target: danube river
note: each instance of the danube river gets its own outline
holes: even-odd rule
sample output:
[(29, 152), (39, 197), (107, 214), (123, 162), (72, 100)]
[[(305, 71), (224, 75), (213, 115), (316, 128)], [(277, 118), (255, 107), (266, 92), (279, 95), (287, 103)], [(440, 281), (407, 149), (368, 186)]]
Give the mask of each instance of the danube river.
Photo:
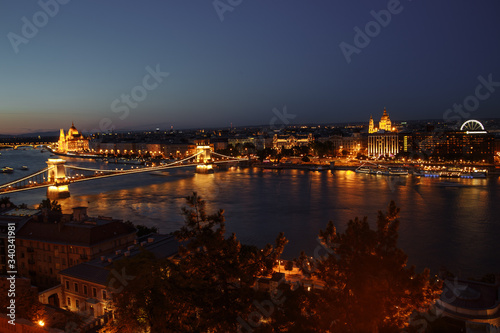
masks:
[[(283, 258), (298, 257), (301, 250), (311, 255), (320, 248), (317, 239), (318, 232), (332, 219), (340, 232), (344, 230), (348, 221), (353, 218), (367, 216), (372, 226), (376, 224), (377, 210), (384, 210), (392, 199), (401, 208), (400, 245), (408, 255), (410, 264), (415, 264), (418, 269), (429, 267), (435, 272), (442, 266), (465, 277), (476, 276), (500, 271), (500, 180), (497, 176), (484, 179), (441, 179), (407, 176), (396, 178), (375, 175), (357, 174), (351, 171), (334, 171), (262, 170), (255, 168), (232, 168), (212, 174), (195, 174), (193, 168), (168, 170), (164, 175), (144, 174), (123, 176), (70, 184), (71, 198), (59, 200), (65, 213), (70, 213), (73, 206), (89, 206), (89, 216), (105, 215), (149, 226), (157, 226), (164, 234), (175, 230), (184, 223), (179, 211), (185, 202), (184, 197), (195, 191), (207, 201), (210, 210), (224, 209), (228, 232), (235, 232), (240, 241), (262, 247), (267, 243), (272, 243), (281, 230), (289, 240)], [(13, 167), (16, 171), (11, 174), (0, 174), (0, 183), (4, 183), (42, 169), (49, 155), (38, 150), (1, 150), (0, 165)], [(35, 206), (45, 197), (45, 189), (9, 194), (14, 203)], [(90, 160), (67, 158), (67, 164), (99, 168), (114, 168), (118, 165), (98, 163)], [(22, 165), (29, 165), (30, 171), (19, 170)]]

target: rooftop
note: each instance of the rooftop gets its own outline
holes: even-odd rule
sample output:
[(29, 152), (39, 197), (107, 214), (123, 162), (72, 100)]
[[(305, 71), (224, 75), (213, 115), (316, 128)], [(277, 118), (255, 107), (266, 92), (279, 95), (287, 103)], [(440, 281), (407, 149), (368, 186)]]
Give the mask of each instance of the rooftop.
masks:
[(153, 253), (157, 259), (172, 257), (178, 253), (178, 248), (180, 244), (175, 237), (171, 235), (151, 234), (137, 240), (136, 244), (115, 252), (115, 254), (106, 256), (73, 266), (59, 272), (60, 275), (68, 276), (102, 285), (106, 285), (107, 281), (113, 262), (128, 257), (132, 257), (138, 254), (143, 250)]
[(129, 234), (135, 233), (135, 228), (118, 220), (89, 219), (84, 222), (76, 222), (72, 221), (67, 223), (44, 223), (31, 220), (26, 223), (17, 233), (16, 237), (20, 239), (35, 240), (56, 243), (89, 246), (98, 244), (105, 241)]

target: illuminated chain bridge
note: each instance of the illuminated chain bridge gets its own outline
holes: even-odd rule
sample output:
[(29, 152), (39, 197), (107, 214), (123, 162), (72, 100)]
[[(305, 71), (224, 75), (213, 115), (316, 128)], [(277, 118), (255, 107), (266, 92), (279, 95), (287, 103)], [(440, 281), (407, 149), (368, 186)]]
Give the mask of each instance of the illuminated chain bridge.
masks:
[[(69, 184), (77, 182), (93, 180), (104, 178), (151, 172), (177, 168), (196, 166), (197, 172), (205, 173), (209, 172), (214, 164), (242, 161), (247, 159), (236, 158), (224, 155), (213, 152), (210, 146), (197, 146), (197, 153), (181, 160), (166, 164), (157, 166), (145, 167), (134, 166), (130, 169), (126, 170), (122, 168), (108, 169), (95, 169), (66, 165), (64, 159), (49, 159), (47, 162), (47, 167), (25, 177), (0, 185), (0, 195), (10, 193), (30, 190), (47, 187), (47, 197), (52, 198), (69, 197)], [(218, 156), (219, 160), (213, 160), (212, 155)]]

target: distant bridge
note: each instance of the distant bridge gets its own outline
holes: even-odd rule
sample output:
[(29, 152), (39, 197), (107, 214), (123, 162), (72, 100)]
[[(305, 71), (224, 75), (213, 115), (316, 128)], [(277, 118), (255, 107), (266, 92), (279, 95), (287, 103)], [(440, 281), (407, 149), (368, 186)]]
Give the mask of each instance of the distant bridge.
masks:
[[(141, 173), (193, 166), (196, 166), (198, 172), (205, 172), (212, 168), (212, 164), (216, 164), (241, 161), (246, 160), (244, 159), (227, 156), (213, 152), (210, 146), (197, 146), (197, 153), (178, 161), (163, 165), (157, 166), (132, 168), (128, 170), (118, 169), (113, 170), (105, 169), (96, 169), (79, 167), (66, 165), (64, 159), (49, 159), (47, 162), (47, 167), (25, 177), (0, 185), (0, 195), (9, 193), (32, 190), (47, 187), (47, 197), (52, 198), (69, 197), (69, 184), (78, 182)], [(211, 157), (213, 155), (219, 156), (219, 160), (214, 161)]]
[(16, 149), (26, 147), (34, 148), (40, 146), (45, 146), (45, 147), (53, 145), (56, 142), (45, 141), (41, 141), (33, 142), (27, 141), (23, 142), (19, 141), (21, 142), (0, 142), (0, 148), (11, 148)]

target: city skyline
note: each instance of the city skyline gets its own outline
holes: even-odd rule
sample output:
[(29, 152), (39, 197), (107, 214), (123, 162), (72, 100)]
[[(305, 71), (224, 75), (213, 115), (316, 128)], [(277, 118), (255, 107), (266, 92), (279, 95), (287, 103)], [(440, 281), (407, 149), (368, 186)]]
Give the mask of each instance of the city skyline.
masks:
[(500, 7), (496, 1), (484, 1), (480, 6), (464, 2), (453, 5), (404, 1), (362, 1), (358, 3), (325, 3), (314, 6), (304, 2), (278, 2), (262, 4), (246, 2), (230, 5), (224, 1), (192, 4), (170, 2), (159, 4), (134, 5), (130, 2), (84, 3), (48, 0), (28, 4), (9, 3), (4, 11), (6, 17), (0, 21), (0, 30), (5, 36), (0, 46), (5, 57), (0, 72), (1, 123), (0, 134), (15, 134), (59, 130), (74, 121), (82, 132), (96, 130), (128, 130), (152, 128), (198, 128), (269, 125), (279, 112), (289, 124), (318, 124), (368, 121), (370, 114), (377, 118), (385, 107), (393, 120), (492, 118), (498, 114), (500, 95), (496, 90), (500, 84), (499, 48), (491, 38), (500, 28), (495, 16)]

